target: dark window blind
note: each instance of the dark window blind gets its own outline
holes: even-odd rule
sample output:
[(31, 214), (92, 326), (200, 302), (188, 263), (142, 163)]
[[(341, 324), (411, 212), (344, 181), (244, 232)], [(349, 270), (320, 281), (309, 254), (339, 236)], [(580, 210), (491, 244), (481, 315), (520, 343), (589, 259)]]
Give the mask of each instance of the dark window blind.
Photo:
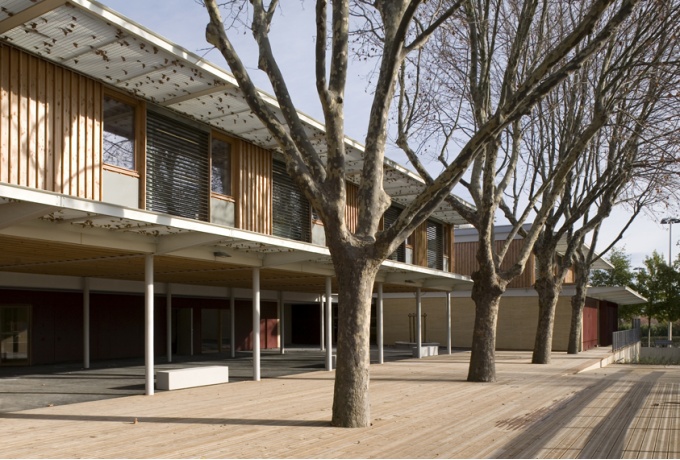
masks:
[(443, 270), (443, 260), (444, 250), (443, 225), (439, 223), (431, 221), (427, 221), (427, 225), (426, 229), (427, 233), (427, 263), (429, 268), (439, 269)]
[[(391, 206), (383, 215), (384, 227), (386, 229), (388, 228), (395, 222), (402, 211), (403, 210), (395, 206)], [(406, 250), (405, 243), (402, 243), (397, 249), (397, 250), (390, 255), (387, 259), (403, 262), (406, 260), (405, 253)]]
[(208, 134), (172, 119), (149, 111), (147, 118), (147, 164), (146, 197), (147, 209), (177, 216), (207, 221), (209, 216), (209, 192), (210, 188), (209, 153), (209, 138)]
[(297, 187), (287, 173), (284, 162), (274, 161), (273, 166), (273, 233), (274, 235), (299, 241), (307, 242), (311, 241), (311, 229), (310, 206), (308, 200)]

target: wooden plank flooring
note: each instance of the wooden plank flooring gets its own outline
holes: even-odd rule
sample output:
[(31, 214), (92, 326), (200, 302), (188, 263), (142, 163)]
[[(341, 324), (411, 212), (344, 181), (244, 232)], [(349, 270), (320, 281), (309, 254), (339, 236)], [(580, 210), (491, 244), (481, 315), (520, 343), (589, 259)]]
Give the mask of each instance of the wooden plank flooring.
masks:
[(530, 353), (500, 352), (497, 359), (497, 383), (466, 383), (468, 352), (371, 366), (372, 427), (362, 429), (342, 429), (329, 427), (334, 372), (321, 371), (255, 382), (243, 382), (121, 398), (0, 414), (0, 458), (195, 458), (200, 457), (221, 458), (459, 458), (463, 457), (540, 458), (578, 457), (587, 458), (680, 458), (680, 367), (668, 366), (639, 366), (617, 365), (577, 374), (572, 372), (602, 354), (602, 350), (571, 356), (556, 354), (551, 365), (530, 365)]

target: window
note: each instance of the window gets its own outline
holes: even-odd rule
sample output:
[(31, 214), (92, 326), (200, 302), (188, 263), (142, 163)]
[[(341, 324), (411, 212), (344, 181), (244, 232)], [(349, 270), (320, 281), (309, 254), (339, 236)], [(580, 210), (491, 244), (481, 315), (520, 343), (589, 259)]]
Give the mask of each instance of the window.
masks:
[(103, 125), (103, 160), (105, 164), (129, 170), (135, 170), (136, 166), (135, 157), (135, 107), (119, 100), (105, 95), (103, 103), (103, 117), (104, 121)]
[(201, 130), (154, 112), (147, 112), (147, 123), (146, 207), (151, 210), (199, 220), (207, 221), (209, 214), (209, 135)]
[(231, 143), (218, 138), (213, 138), (211, 145), (211, 188), (212, 192), (228, 196), (232, 196), (231, 183)]
[(274, 161), (273, 168), (273, 233), (274, 235), (299, 241), (307, 242), (311, 241), (311, 222), (310, 205), (306, 198), (294, 183), (286, 171), (284, 162)]
[(443, 269), (444, 249), (444, 238), (443, 225), (439, 223), (428, 220), (426, 229), (427, 235), (427, 267), (441, 270)]

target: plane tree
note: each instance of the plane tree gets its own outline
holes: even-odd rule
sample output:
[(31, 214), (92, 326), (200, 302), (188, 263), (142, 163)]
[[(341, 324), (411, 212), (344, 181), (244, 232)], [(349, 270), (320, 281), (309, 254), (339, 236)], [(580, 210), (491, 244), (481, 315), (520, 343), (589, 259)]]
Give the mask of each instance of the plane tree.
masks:
[[(542, 41), (543, 45), (534, 55), (531, 66), (519, 65), (527, 44), (538, 39), (535, 34), (549, 28), (553, 8), (569, 10), (572, 2), (563, 5), (531, 0), (488, 2), (466, 0), (429, 2), (398, 0), (316, 2), (315, 82), (324, 115), (325, 133), (325, 157), (316, 150), (301, 121), (272, 49), (268, 32), (275, 22), (278, 1), (227, 1), (224, 5), (229, 16), (250, 14), (250, 28), (258, 47), (258, 67), (269, 77), (280, 111), (280, 118), (263, 99), (229, 38), (216, 0), (205, 0), (210, 19), (205, 38), (222, 53), (252, 111), (269, 130), (286, 162), (288, 173), (308, 199), (323, 222), (338, 285), (338, 316), (337, 365), (334, 390), (332, 425), (347, 427), (364, 427), (370, 425), (369, 382), (369, 333), (372, 287), (381, 263), (446, 199), (471, 165), (478, 170), (497, 140), (510, 124), (515, 123), (543, 97), (601, 47), (637, 5), (638, 0), (593, 0), (587, 2), (587, 9), (563, 24), (562, 33)], [(380, 221), (391, 200), (382, 187), (390, 109), (394, 98), (398, 73), (407, 58), (427, 44), (446, 25), (446, 32), (467, 31), (460, 44), (468, 50), (460, 64), (470, 68), (471, 81), (490, 77), (489, 70), (504, 66), (507, 70), (496, 75), (503, 80), (501, 93), (492, 104), (478, 106), (475, 123), (456, 155), (437, 177), (429, 177), (421, 193), (405, 208), (393, 224), (381, 231)], [(351, 11), (363, 18), (380, 45), (377, 51), (377, 71), (364, 148), (362, 169), (358, 177), (358, 220), (353, 230), (345, 220), (347, 169), (345, 159), (344, 104), (350, 55)], [(502, 44), (481, 44), (487, 39), (486, 32), (472, 33), (475, 29), (499, 28), (500, 20), (507, 35)], [(491, 227), (493, 203), (478, 203), (480, 228), (487, 234)], [(474, 89), (475, 98), (485, 98), (487, 81)], [(492, 53), (483, 55), (489, 45)]]

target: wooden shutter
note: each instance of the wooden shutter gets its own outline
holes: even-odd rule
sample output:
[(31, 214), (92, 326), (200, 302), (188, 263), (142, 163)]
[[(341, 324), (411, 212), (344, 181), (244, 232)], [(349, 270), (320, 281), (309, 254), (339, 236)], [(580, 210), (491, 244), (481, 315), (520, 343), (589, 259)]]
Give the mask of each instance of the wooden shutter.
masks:
[(209, 217), (209, 190), (210, 185), (209, 156), (209, 134), (154, 112), (149, 112), (147, 118), (147, 134), (146, 199), (147, 209), (177, 216), (207, 221)]

